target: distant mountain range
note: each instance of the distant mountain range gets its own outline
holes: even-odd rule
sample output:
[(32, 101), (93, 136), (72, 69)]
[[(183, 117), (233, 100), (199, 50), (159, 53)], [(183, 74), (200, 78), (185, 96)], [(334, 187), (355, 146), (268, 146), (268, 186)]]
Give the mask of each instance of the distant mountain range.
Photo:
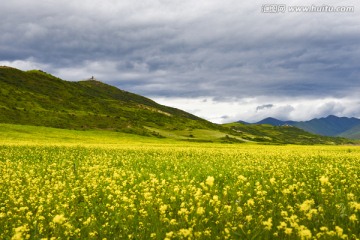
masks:
[[(349, 138), (354, 139), (360, 139), (360, 119), (354, 118), (343, 117), (339, 117), (332, 115), (322, 118), (317, 118), (307, 121), (282, 121), (275, 118), (266, 118), (260, 121), (252, 124), (267, 124), (275, 126), (293, 126), (304, 130), (308, 132), (320, 135), (327, 136), (337, 136)], [(243, 121), (238, 121), (243, 123)]]

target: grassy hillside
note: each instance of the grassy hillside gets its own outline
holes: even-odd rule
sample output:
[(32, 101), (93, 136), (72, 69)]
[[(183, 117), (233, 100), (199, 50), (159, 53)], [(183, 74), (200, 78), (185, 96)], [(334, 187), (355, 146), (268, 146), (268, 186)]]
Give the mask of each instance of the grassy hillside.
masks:
[(142, 96), (127, 92), (101, 82), (93, 80), (74, 82), (65, 81), (39, 70), (25, 71), (7, 67), (0, 67), (0, 123), (40, 126), (66, 129), (83, 130), (106, 130), (162, 138), (167, 138), (185, 141), (200, 142), (222, 142), (227, 143), (254, 142), (282, 144), (290, 143), (303, 144), (338, 144), (349, 142), (343, 139), (322, 137), (307, 133), (296, 128), (290, 128), (263, 126), (239, 125), (217, 125), (178, 109), (164, 106)]
[(239, 123), (231, 123), (229, 124), (224, 124), (224, 126), (230, 128), (232, 132), (236, 132), (238, 135), (244, 139), (257, 142), (267, 142), (283, 144), (283, 143), (294, 144), (338, 144), (348, 143), (352, 142), (344, 138), (340, 138), (321, 136), (310, 133), (296, 127), (290, 126), (274, 126), (267, 124), (254, 125), (250, 125)]
[(1, 67), (0, 72), (0, 122), (4, 123), (21, 124), (73, 129), (108, 129), (141, 134), (151, 134), (144, 126), (167, 128), (172, 129), (175, 125), (177, 129), (194, 128), (217, 128), (216, 125), (180, 110), (160, 105), (149, 99), (132, 93), (127, 92), (94, 80), (90, 81), (71, 82), (62, 80), (44, 72), (35, 70), (24, 72), (16, 69)]
[(341, 138), (342, 137), (353, 139), (360, 139), (360, 125), (358, 125), (354, 127), (347, 131), (340, 134)]
[(228, 134), (217, 130), (205, 129), (179, 130), (168, 130), (152, 128), (148, 128), (148, 132), (158, 132), (163, 137), (143, 136), (116, 131), (105, 131), (97, 129), (87, 130), (86, 131), (54, 128), (49, 127), (6, 124), (0, 123), (0, 144), (17, 142), (31, 144), (37, 143), (41, 144), (45, 143), (60, 144), (65, 144), (84, 143), (92, 145), (93, 144), (121, 144), (131, 142), (143, 143), (170, 144), (185, 142), (196, 142), (201, 143), (212, 142), (216, 143), (243, 142), (249, 142), (237, 136)]

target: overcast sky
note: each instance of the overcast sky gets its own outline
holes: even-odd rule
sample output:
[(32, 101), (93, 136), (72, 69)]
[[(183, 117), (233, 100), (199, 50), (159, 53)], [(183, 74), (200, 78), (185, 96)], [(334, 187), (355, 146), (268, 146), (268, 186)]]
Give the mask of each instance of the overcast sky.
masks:
[[(352, 117), (360, 117), (360, 4), (359, 0), (339, 1), (320, 1), (262, 0), (252, 1), (230, 0), (119, 0), (12, 0), (2, 2), (0, 10), (0, 65), (9, 65), (23, 70), (40, 69), (66, 80), (76, 81), (90, 78), (91, 76), (122, 89), (149, 97), (163, 104), (183, 109), (214, 122), (228, 122), (240, 120), (254, 122), (266, 117), (276, 117), (283, 120), (306, 120), (331, 114)], [(291, 12), (289, 8), (293, 6), (313, 6), (353, 6), (355, 11), (339, 12)], [(286, 4), (285, 9), (278, 13), (269, 13), (273, 8), (266, 4)]]

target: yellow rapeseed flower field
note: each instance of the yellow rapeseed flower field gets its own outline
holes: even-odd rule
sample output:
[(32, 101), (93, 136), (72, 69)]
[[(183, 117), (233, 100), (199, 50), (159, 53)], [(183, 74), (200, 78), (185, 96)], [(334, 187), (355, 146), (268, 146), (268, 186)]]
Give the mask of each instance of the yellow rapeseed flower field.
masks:
[(360, 148), (345, 146), (280, 146), (197, 144), (145, 144), (141, 145), (121, 144), (109, 147), (101, 146), (70, 145), (62, 146), (4, 144), (0, 146), (0, 239), (360, 239)]

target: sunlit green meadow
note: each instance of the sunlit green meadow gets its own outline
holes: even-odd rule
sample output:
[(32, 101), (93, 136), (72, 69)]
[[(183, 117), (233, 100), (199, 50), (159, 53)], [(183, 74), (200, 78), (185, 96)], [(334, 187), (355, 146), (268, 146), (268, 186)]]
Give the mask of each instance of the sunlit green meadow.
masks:
[(0, 239), (360, 239), (360, 148), (355, 146), (266, 146), (251, 144), (190, 143), (170, 140), (139, 137), (119, 133), (103, 132), (86, 132), (2, 125), (0, 145)]

